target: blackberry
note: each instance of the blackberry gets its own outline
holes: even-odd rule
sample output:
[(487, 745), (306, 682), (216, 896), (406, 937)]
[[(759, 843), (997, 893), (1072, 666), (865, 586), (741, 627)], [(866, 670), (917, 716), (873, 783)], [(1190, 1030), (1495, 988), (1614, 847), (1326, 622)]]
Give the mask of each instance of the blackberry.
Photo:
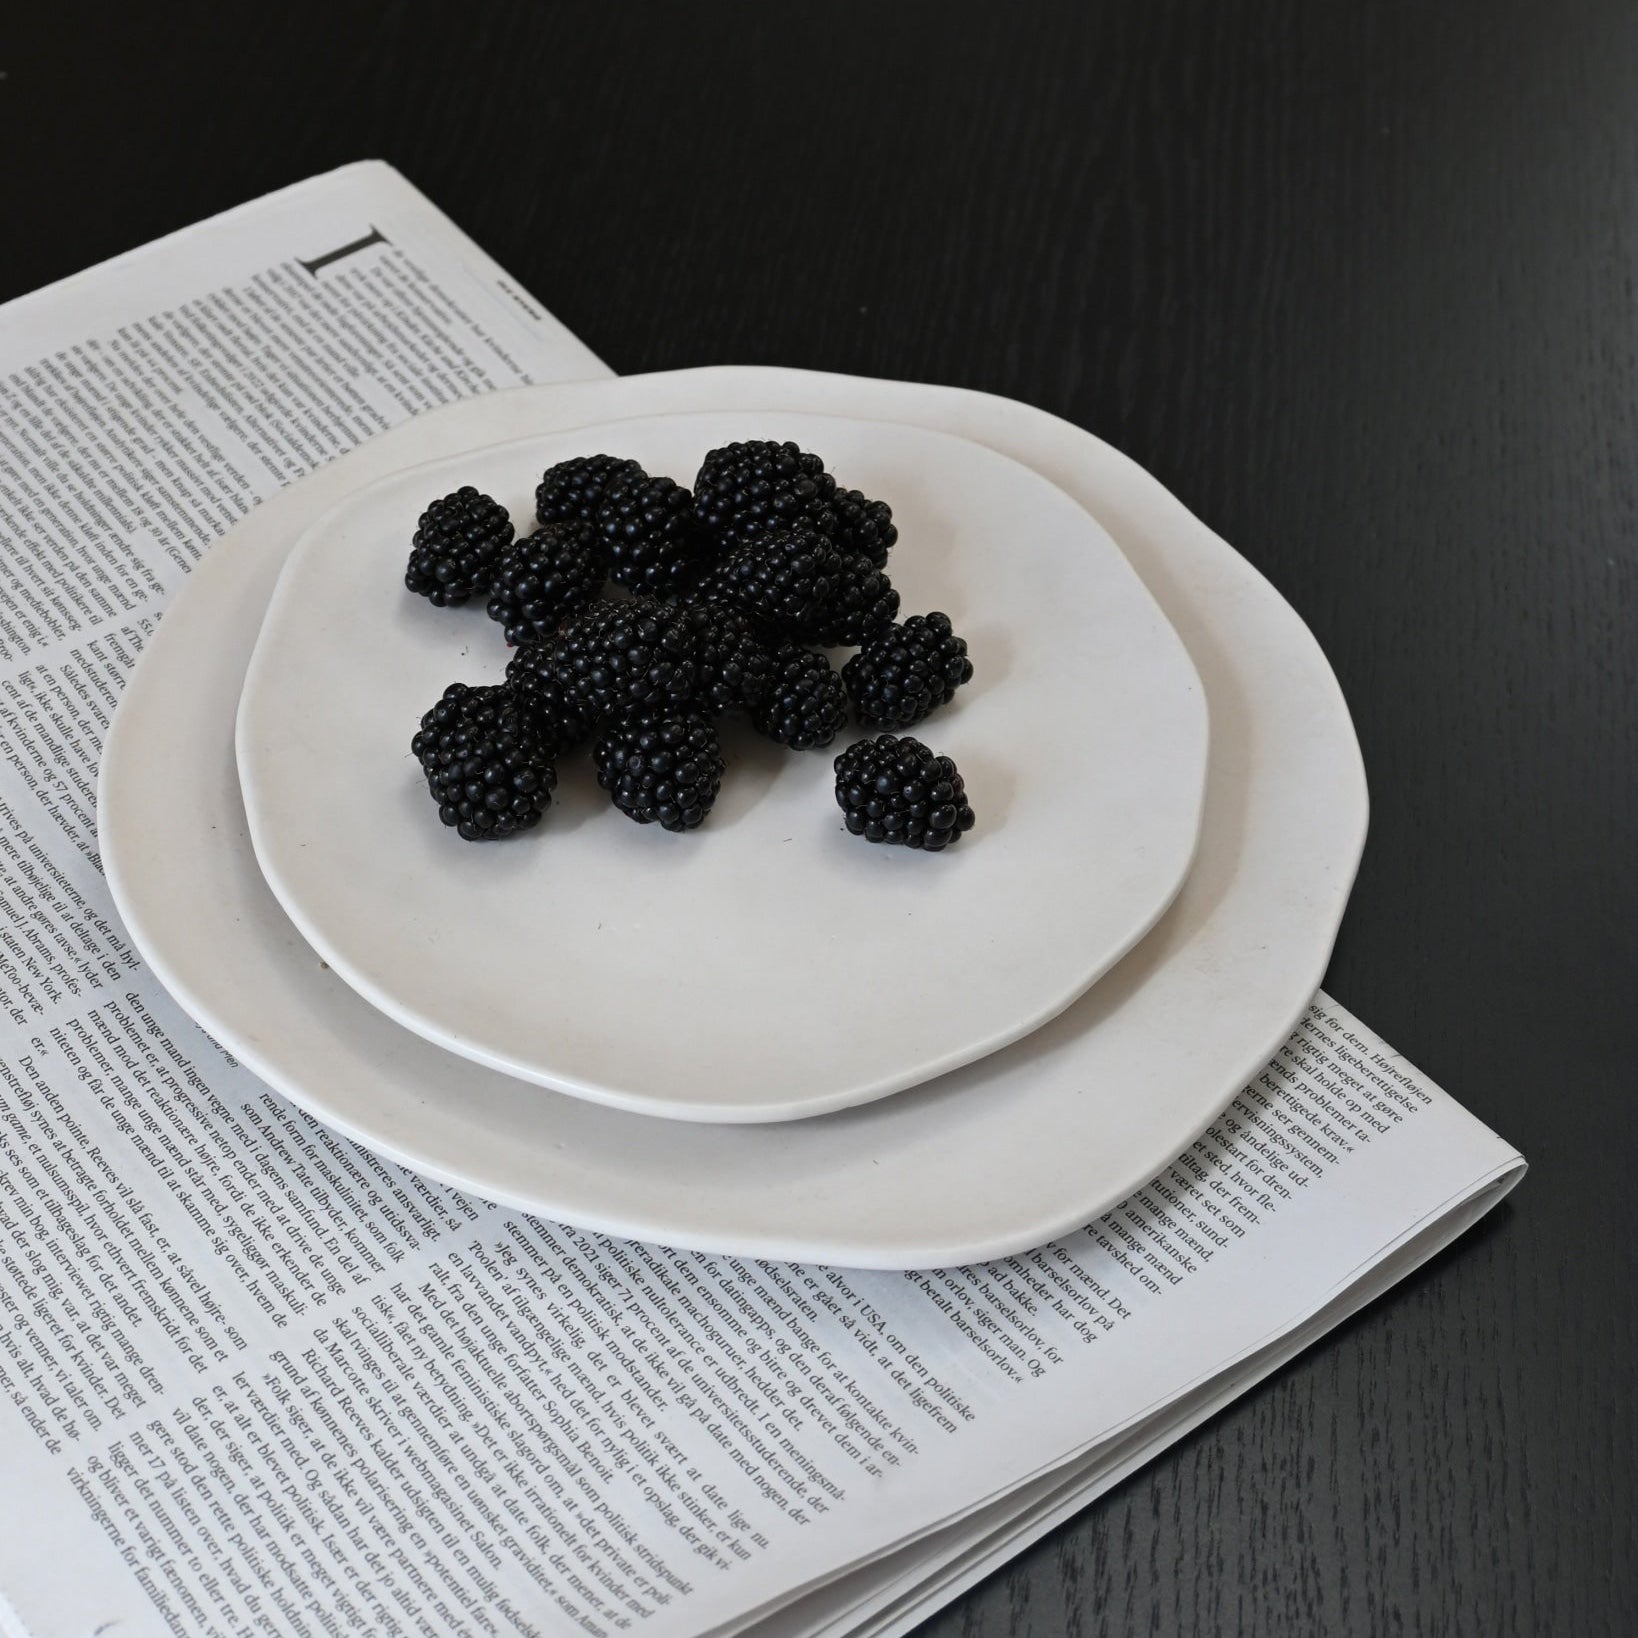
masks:
[(714, 602), (699, 607), (696, 617), (700, 622), (697, 655), (696, 703), (717, 716), (734, 708), (753, 710), (761, 703), (773, 676), (775, 664), (773, 651), (751, 619), (732, 604)]
[(891, 508), (884, 502), (871, 500), (856, 490), (838, 491), (832, 504), (837, 517), (836, 540), (850, 553), (868, 558), (873, 568), (885, 568), (889, 552), (898, 539), (898, 531), (892, 521)]
[(885, 734), (853, 744), (835, 758), (835, 793), (848, 831), (874, 843), (896, 844), (925, 851), (939, 851), (958, 840), (974, 823), (973, 809), (967, 803), (963, 779), (951, 758), (937, 755), (915, 738)]
[(802, 524), (819, 534), (831, 535), (838, 521), (831, 503), (836, 492), (835, 479), (825, 472), (822, 459), (789, 442), (754, 441), (733, 443), (707, 453), (693, 486), (695, 506), (703, 522), (728, 549), (769, 533)]
[(508, 686), (474, 687), (455, 682), (423, 717), (410, 747), (423, 769), (442, 822), (470, 842), (499, 839), (533, 828), (547, 810), (557, 779), (550, 748), (535, 731), (531, 721)]
[(809, 624), (805, 634), (822, 646), (852, 646), (865, 643), (891, 625), (899, 610), (900, 598), (885, 574), (862, 555), (846, 559), (838, 581)]
[(639, 824), (659, 823), (663, 829), (677, 833), (700, 826), (716, 800), (725, 768), (718, 740), (709, 718), (695, 709), (633, 712), (600, 734), (593, 751), (599, 785), (609, 791), (616, 807)]
[(635, 708), (675, 705), (689, 699), (695, 685), (698, 614), (637, 597), (626, 602), (600, 598), (571, 619), (557, 645), (553, 663), (567, 700), (594, 722)]
[(488, 589), (503, 550), (513, 541), (514, 530), (506, 509), (470, 485), (433, 501), (419, 518), (405, 575), (406, 589), (428, 598), (435, 606), (459, 606)]
[(841, 680), (825, 656), (786, 642), (775, 652), (773, 673), (763, 700), (753, 711), (752, 722), (756, 730), (769, 738), (798, 750), (828, 745), (846, 722), (846, 702)]
[(526, 642), (515, 649), (504, 674), (520, 705), (531, 718), (537, 734), (560, 756), (590, 738), (594, 725), (566, 690), (557, 670), (555, 646), (552, 642)]
[(899, 727), (913, 725), (950, 700), (958, 688), (971, 680), (973, 669), (965, 640), (954, 634), (948, 615), (935, 611), (924, 616), (914, 616), (874, 637), (842, 669), (843, 680), (860, 723)]
[(709, 597), (732, 603), (775, 632), (793, 638), (810, 636), (830, 601), (838, 595), (851, 565), (829, 538), (805, 528), (771, 532), (736, 549), (711, 571), (706, 587)]
[(536, 491), (536, 515), (541, 524), (567, 520), (592, 522), (612, 482), (646, 477), (638, 462), (605, 454), (596, 454), (566, 460), (546, 469)]
[(634, 475), (611, 480), (594, 523), (607, 553), (611, 578), (628, 589), (660, 598), (682, 595), (692, 588), (702, 569), (709, 540), (695, 512), (692, 493), (668, 477), (650, 478), (640, 470)]
[(500, 557), (487, 607), (489, 617), (503, 625), (507, 643), (520, 644), (553, 634), (564, 619), (589, 603), (601, 590), (606, 570), (589, 525), (571, 519), (544, 525), (524, 538), (513, 542)]

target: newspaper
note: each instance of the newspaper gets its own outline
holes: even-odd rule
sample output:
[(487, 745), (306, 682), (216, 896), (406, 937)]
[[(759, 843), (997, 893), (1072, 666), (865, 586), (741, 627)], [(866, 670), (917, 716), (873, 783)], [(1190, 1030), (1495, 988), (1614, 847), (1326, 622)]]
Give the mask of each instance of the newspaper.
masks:
[(735, 1260), (604, 1238), (500, 1208), (392, 1166), (326, 1129), (251, 1078), (173, 1005), (123, 938), (96, 857), (95, 772), (111, 708), (170, 591), (220, 532), (280, 485), (418, 410), (503, 386), (607, 373), (587, 351), (390, 168), (366, 163), (298, 186), (0, 309), (0, 1626), (18, 1634), (579, 1634), (900, 1633), (1189, 1429), (1457, 1235), (1519, 1178), (1520, 1157), (1323, 994), (1277, 1057), (1205, 1136), (1128, 1202), (1052, 1247), (984, 1266), (890, 1274)]

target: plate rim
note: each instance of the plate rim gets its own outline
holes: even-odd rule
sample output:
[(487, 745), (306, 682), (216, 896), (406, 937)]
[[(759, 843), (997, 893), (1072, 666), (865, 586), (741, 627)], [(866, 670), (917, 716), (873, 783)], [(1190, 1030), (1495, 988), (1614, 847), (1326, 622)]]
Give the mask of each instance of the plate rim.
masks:
[[(638, 390), (739, 393), (735, 403), (824, 414), (811, 395), (829, 389), (872, 395), (872, 412), (916, 425), (924, 414), (971, 432), (976, 419), (996, 436), (1029, 438), (1038, 458), (1049, 459), (1058, 439), (1076, 462), (1098, 462), (1123, 484), (1128, 502), (1153, 504), (1165, 515), (1167, 530), (1195, 532), (1214, 561), (1227, 566), (1285, 627), (1327, 695), (1348, 789), (1338, 792), (1337, 860), (1327, 887), (1328, 913), (1299, 970), (1277, 984), (1284, 1003), (1260, 1010), (1261, 1025), (1247, 1026), (1241, 1052), (1210, 1077), (1216, 1093), (1203, 1099), (1188, 1130), (1175, 1133), (1165, 1154), (1146, 1153), (1093, 1194), (1005, 1214), (1005, 1223), (945, 1228), (888, 1233), (832, 1224), (822, 1235), (810, 1227), (716, 1228), (646, 1218), (628, 1207), (601, 1208), (587, 1202), (548, 1201), (421, 1153), (375, 1111), (368, 1126), (335, 1109), (316, 1091), (290, 1082), (257, 1043), (256, 1032), (222, 1027), (181, 970), (131, 921), (132, 885), (124, 879), (124, 840), (111, 832), (101, 846), (115, 903), (156, 979), (228, 1046), (256, 1075), (331, 1129), (436, 1180), (513, 1208), (565, 1219), (591, 1230), (719, 1253), (893, 1270), (985, 1261), (1024, 1251), (1078, 1227), (1130, 1195), (1201, 1134), (1287, 1037), (1323, 978), (1365, 842), (1369, 809), (1359, 745), (1337, 680), (1311, 631), (1260, 571), (1204, 525), (1150, 474), (1095, 435), (1044, 410), (973, 390), (756, 366), (711, 366), (700, 369), (513, 389), (432, 412), (395, 431), (482, 423), (498, 404), (526, 398), (544, 411), (557, 398), (562, 427), (613, 419), (606, 406), (585, 413), (575, 402)], [(106, 797), (120, 770), (120, 718), (158, 647), (152, 642), (136, 668), (111, 728), (99, 777), (99, 810), (105, 826), (113, 809)], [(208, 554), (171, 600), (170, 610), (205, 597), (225, 555)], [(309, 484), (358, 467), (349, 454), (304, 481)], [(299, 484), (264, 503), (282, 514)], [(1123, 530), (1105, 523), (1119, 545)], [(1148, 940), (1126, 958), (1138, 960)]]

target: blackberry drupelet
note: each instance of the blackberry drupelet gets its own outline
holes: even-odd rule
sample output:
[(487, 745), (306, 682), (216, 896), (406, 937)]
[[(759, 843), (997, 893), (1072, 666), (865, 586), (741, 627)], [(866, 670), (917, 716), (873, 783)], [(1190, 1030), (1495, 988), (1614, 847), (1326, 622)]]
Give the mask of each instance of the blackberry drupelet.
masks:
[(711, 541), (697, 516), (690, 491), (668, 477), (650, 478), (639, 470), (637, 474), (611, 480), (594, 522), (608, 559), (610, 578), (631, 591), (662, 598), (684, 595), (694, 587), (706, 560)]
[(506, 666), (506, 681), (543, 740), (559, 757), (590, 739), (594, 725), (567, 693), (557, 670), (554, 642), (526, 642), (517, 648)]
[(860, 740), (835, 757), (835, 793), (848, 831), (871, 842), (901, 845), (924, 851), (941, 851), (974, 826), (973, 809), (967, 804), (964, 782), (952, 759), (937, 755), (915, 738), (881, 734), (873, 740)]
[(762, 701), (774, 674), (775, 661), (772, 647), (751, 619), (731, 603), (714, 602), (696, 606), (693, 616), (699, 623), (695, 702), (715, 716), (736, 708), (754, 710)]
[(428, 598), (435, 606), (459, 606), (488, 590), (503, 550), (513, 541), (514, 529), (505, 508), (470, 485), (433, 501), (419, 518), (405, 574), (406, 589)]
[(844, 567), (833, 588), (808, 625), (804, 635), (823, 646), (852, 646), (865, 643), (890, 626), (898, 613), (901, 598), (884, 573), (863, 556), (855, 556), (844, 561)]
[(499, 839), (526, 831), (538, 823), (549, 804), (557, 779), (551, 751), (508, 686), (473, 687), (455, 682), (423, 717), (410, 746), (421, 766), (443, 823), (471, 842)]
[(568, 700), (594, 723), (637, 707), (676, 706), (690, 697), (696, 681), (697, 614), (640, 597), (625, 601), (597, 599), (569, 621), (556, 646), (553, 664)]
[(948, 701), (974, 675), (965, 640), (954, 634), (949, 617), (939, 611), (912, 617), (871, 639), (842, 669), (843, 680), (860, 723), (904, 728), (917, 722)]
[(604, 729), (593, 749), (599, 785), (610, 793), (616, 807), (639, 824), (656, 823), (674, 833), (700, 826), (716, 800), (725, 768), (715, 729), (705, 713), (687, 708), (632, 712)]
[(536, 515), (541, 524), (567, 520), (592, 522), (612, 483), (646, 477), (637, 461), (605, 454), (571, 458), (545, 470), (536, 492)]
[(775, 653), (773, 673), (762, 701), (751, 713), (754, 729), (769, 738), (797, 750), (828, 745), (846, 722), (846, 699), (841, 680), (824, 655), (786, 642)]
[(737, 548), (710, 572), (706, 585), (708, 597), (729, 602), (775, 632), (791, 638), (809, 637), (828, 604), (840, 591), (851, 565), (831, 540), (806, 528), (775, 531)]
[(514, 541), (500, 556), (487, 606), (488, 617), (502, 624), (507, 642), (516, 645), (552, 635), (566, 618), (589, 603), (602, 589), (606, 567), (590, 526), (574, 519), (544, 525), (523, 539)]
[(889, 554), (898, 537), (890, 508), (885, 502), (870, 500), (857, 490), (838, 491), (832, 504), (837, 518), (835, 537), (840, 545), (850, 553), (868, 558), (873, 568), (884, 568)]
[(799, 524), (825, 535), (833, 534), (838, 520), (831, 504), (837, 487), (820, 458), (788, 442), (754, 441), (733, 443), (707, 453), (693, 486), (695, 507), (702, 520), (727, 550), (774, 531), (787, 530)]

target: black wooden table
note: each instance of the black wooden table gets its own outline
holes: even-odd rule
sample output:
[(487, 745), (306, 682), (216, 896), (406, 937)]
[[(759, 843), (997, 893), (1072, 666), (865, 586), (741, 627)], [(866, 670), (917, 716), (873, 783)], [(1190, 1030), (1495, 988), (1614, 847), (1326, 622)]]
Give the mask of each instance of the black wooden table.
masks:
[(0, 298), (12, 295), (284, 183), (363, 155), (392, 159), (620, 372), (753, 361), (954, 383), (1022, 397), (1092, 429), (1140, 460), (1269, 575), (1319, 634), (1352, 705), (1374, 787), (1373, 837), (1327, 987), (1529, 1156), (1535, 1171), (1510, 1204), (1436, 1263), (931, 1624), (938, 1635), (1439, 1633), (1592, 1635), (1638, 1632), (1633, 1191), (1638, 769), (1638, 8), (1628, 0), (1225, 0), (1018, 4), (957, 0), (798, 5), (338, 1), (146, 7), (57, 1), (8, 7), (0, 24)]

